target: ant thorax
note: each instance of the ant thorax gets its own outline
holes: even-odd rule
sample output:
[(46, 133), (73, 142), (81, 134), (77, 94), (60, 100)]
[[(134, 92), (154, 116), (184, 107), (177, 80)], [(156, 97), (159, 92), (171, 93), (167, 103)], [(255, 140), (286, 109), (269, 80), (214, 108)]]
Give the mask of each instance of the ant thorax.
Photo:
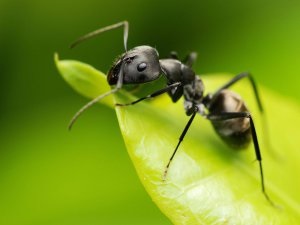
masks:
[[(193, 112), (196, 105), (199, 110), (201, 109), (199, 108), (203, 108), (203, 110), (201, 112), (199, 111), (200, 114), (204, 114), (203, 98), (204, 86), (202, 80), (197, 76), (195, 76), (195, 80), (190, 83), (184, 85), (183, 87), (184, 103), (184, 107), (187, 115), (191, 115)], [(202, 105), (203, 107), (199, 106)]]

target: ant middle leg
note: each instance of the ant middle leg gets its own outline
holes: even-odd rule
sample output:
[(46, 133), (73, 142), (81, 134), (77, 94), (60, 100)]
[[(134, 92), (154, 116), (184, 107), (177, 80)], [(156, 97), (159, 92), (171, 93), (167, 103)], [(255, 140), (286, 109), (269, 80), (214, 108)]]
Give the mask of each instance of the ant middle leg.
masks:
[(169, 166), (170, 168), (170, 163), (171, 163), (179, 147), (192, 123), (196, 114), (199, 110), (197, 106), (195, 106), (194, 111), (191, 116), (186, 125), (182, 133), (179, 138), (179, 140), (176, 147), (171, 156), (168, 162), (163, 175), (163, 180), (165, 180), (168, 172)]

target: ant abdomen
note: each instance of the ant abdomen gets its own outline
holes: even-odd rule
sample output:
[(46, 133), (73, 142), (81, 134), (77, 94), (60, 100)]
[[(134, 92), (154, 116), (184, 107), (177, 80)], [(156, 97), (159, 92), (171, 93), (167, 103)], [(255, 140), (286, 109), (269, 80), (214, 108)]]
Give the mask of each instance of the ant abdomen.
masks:
[[(249, 118), (236, 118), (225, 120), (211, 120), (212, 124), (217, 134), (230, 146), (236, 149), (243, 149), (249, 145), (251, 141), (251, 131), (250, 122)], [(209, 110), (211, 114), (217, 114), (229, 112), (231, 113), (238, 112), (249, 112), (244, 102), (239, 95), (227, 89), (221, 91), (214, 101), (210, 106)]]

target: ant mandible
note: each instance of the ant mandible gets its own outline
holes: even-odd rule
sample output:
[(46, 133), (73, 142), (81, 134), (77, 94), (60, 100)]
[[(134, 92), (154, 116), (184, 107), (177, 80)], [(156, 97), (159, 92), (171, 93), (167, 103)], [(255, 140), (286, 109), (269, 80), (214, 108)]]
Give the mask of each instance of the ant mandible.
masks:
[(255, 82), (251, 74), (245, 72), (236, 76), (213, 93), (204, 95), (204, 86), (200, 77), (195, 74), (191, 67), (197, 56), (196, 53), (192, 53), (182, 62), (178, 60), (176, 53), (171, 54), (171, 57), (166, 59), (159, 59), (158, 51), (154, 48), (149, 46), (139, 46), (127, 51), (127, 44), (129, 25), (127, 21), (123, 21), (94, 31), (81, 37), (70, 46), (72, 48), (84, 41), (94, 37), (104, 32), (124, 26), (124, 32), (123, 36), (125, 52), (119, 57), (109, 71), (107, 77), (108, 84), (113, 87), (110, 91), (99, 96), (86, 104), (75, 114), (70, 123), (69, 128), (70, 129), (79, 116), (88, 108), (103, 98), (118, 91), (123, 85), (130, 84), (140, 84), (153, 81), (164, 75), (167, 81), (166, 87), (146, 96), (129, 103), (123, 104), (116, 104), (116, 106), (126, 106), (133, 105), (143, 100), (153, 98), (167, 92), (175, 104), (183, 95), (186, 115), (190, 117), (179, 138), (179, 141), (165, 168), (163, 179), (165, 180), (170, 165), (177, 151), (197, 113), (210, 121), (218, 135), (230, 146), (237, 149), (245, 148), (253, 140), (256, 157), (259, 164), (262, 191), (264, 196), (271, 205), (274, 205), (267, 193), (265, 189), (263, 168), (261, 154), (254, 123), (251, 115), (244, 102), (239, 95), (227, 89), (243, 78), (248, 78), (252, 86), (260, 112), (264, 112)]

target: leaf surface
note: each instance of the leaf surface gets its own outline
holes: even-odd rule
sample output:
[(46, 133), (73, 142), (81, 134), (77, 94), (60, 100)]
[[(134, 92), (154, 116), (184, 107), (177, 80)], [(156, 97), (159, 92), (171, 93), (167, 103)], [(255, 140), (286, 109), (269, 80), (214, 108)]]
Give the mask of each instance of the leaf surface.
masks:
[[(233, 90), (241, 94), (250, 109), (254, 119), (261, 147), (267, 192), (279, 208), (272, 207), (266, 200), (261, 191), (258, 162), (252, 162), (255, 158), (254, 149), (251, 144), (246, 151), (235, 151), (226, 146), (215, 133), (209, 121), (197, 116), (192, 125), (172, 162), (167, 175), (166, 182), (162, 180), (164, 169), (189, 118), (185, 115), (182, 102), (174, 104), (166, 95), (128, 107), (115, 107), (111, 99), (102, 99), (103, 103), (116, 110), (120, 127), (128, 152), (143, 185), (153, 200), (161, 210), (173, 223), (178, 225), (211, 224), (300, 224), (300, 183), (299, 178), (300, 164), (298, 129), (300, 125), (299, 115), (300, 107), (292, 101), (264, 88), (259, 88), (266, 111), (265, 115), (259, 115), (251, 87), (246, 80), (234, 85)], [(105, 75), (90, 66), (77, 61), (69, 60), (60, 60), (56, 56), (56, 64), (63, 77), (76, 91), (85, 96), (93, 98), (100, 94), (109, 90)], [(208, 76), (201, 76), (207, 89), (212, 92), (231, 78), (229, 74), (212, 74)], [(137, 98), (129, 92), (122, 90), (113, 96), (114, 102), (127, 103)], [(268, 133), (264, 125), (267, 119)], [(267, 141), (270, 136), (271, 143)]]

